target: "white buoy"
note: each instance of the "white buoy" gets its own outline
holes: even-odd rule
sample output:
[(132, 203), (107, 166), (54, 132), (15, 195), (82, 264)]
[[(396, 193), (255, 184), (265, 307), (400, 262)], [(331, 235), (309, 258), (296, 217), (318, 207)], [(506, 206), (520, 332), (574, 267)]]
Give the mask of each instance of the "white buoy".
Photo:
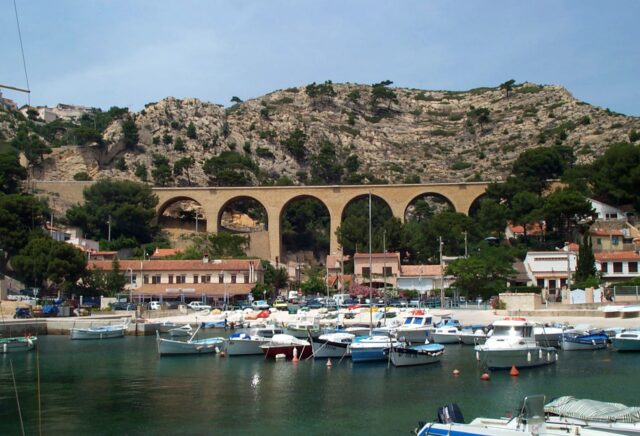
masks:
[(276, 354), (275, 359), (278, 360), (282, 360), (286, 359), (286, 355), (283, 353), (278, 353), (280, 354)]
[(531, 352), (528, 352), (527, 355), (527, 361), (530, 362), (531, 362), (532, 358)]

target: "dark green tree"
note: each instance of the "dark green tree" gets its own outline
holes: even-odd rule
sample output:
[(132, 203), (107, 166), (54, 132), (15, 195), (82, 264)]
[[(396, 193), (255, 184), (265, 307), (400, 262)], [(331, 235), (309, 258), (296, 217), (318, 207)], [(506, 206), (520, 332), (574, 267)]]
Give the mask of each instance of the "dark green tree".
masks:
[(372, 106), (376, 107), (380, 102), (386, 102), (388, 110), (390, 107), (391, 103), (398, 103), (397, 94), (391, 89), (387, 87), (393, 83), (391, 80), (386, 80), (381, 82), (373, 84), (371, 92), (371, 102)]
[(46, 205), (39, 199), (31, 195), (17, 194), (6, 194), (0, 193), (0, 249), (4, 250), (10, 256), (18, 253), (26, 244), (30, 233), (37, 230), (43, 225), (45, 218)]
[(571, 148), (566, 146), (554, 146), (550, 147), (541, 147), (527, 150), (520, 154), (513, 165), (512, 173), (520, 185), (528, 186), (527, 190), (540, 194), (546, 189), (549, 180), (560, 178), (566, 170), (572, 166), (575, 160)]
[(585, 232), (579, 250), (575, 278), (577, 282), (583, 282), (592, 277), (596, 276), (595, 260), (590, 237), (588, 232)]
[(318, 258), (322, 253), (326, 253), (329, 249), (329, 213), (325, 206), (320, 202), (314, 199), (309, 198), (305, 198), (291, 203), (282, 211), (281, 226), (281, 231), (283, 244), (289, 251), (312, 250)]
[(508, 210), (506, 206), (492, 199), (485, 199), (480, 202), (480, 206), (476, 218), (480, 227), (485, 233), (498, 238), (501, 239), (507, 224)]
[(154, 167), (152, 171), (152, 175), (154, 179), (154, 183), (158, 186), (165, 186), (169, 184), (172, 178), (172, 172), (171, 165), (167, 157), (163, 155), (159, 154), (153, 154), (153, 163)]
[(115, 239), (121, 236), (135, 240), (137, 245), (150, 242), (158, 230), (150, 224), (156, 215), (155, 208), (159, 200), (152, 192), (149, 186), (130, 181), (101, 180), (84, 190), (84, 204), (71, 207), (67, 212), (67, 218), (70, 224), (81, 228), (87, 237), (95, 239), (107, 239), (109, 217), (111, 217), (112, 238)]
[(188, 126), (187, 128), (186, 135), (189, 139), (197, 139), (197, 131), (195, 126), (193, 122), (191, 121)]
[(12, 259), (12, 265), (17, 274), (24, 282), (58, 291), (63, 290), (72, 285), (85, 273), (87, 262), (85, 255), (79, 250), (70, 244), (53, 240), (49, 236), (42, 233), (32, 233), (26, 246), (16, 255)]
[(179, 151), (181, 152), (185, 150), (185, 142), (181, 137), (177, 137), (174, 144), (174, 150)]
[(262, 260), (261, 264), (264, 271), (264, 284), (277, 291), (282, 289), (286, 289), (288, 284), (288, 274), (285, 268), (281, 266), (277, 268), (273, 266), (270, 262), (266, 260)]
[(234, 95), (231, 99), (231, 102), (234, 103), (242, 103), (243, 101), (239, 97), (235, 96)]
[(190, 175), (191, 170), (195, 164), (195, 159), (192, 157), (184, 157), (177, 160), (174, 164), (173, 171), (175, 177), (179, 177), (183, 175), (186, 176), (187, 180), (188, 186), (191, 186)]
[(506, 97), (509, 98), (509, 94), (512, 90), (515, 83), (515, 79), (511, 79), (501, 84), (500, 85), (499, 87), (500, 89), (505, 91), (506, 93)]
[(306, 154), (306, 150), (305, 146), (307, 138), (307, 135), (301, 129), (297, 128), (290, 132), (288, 138), (281, 140), (281, 143), (286, 149), (296, 160), (300, 162), (304, 161)]
[(479, 108), (475, 108), (468, 112), (467, 115), (469, 118), (475, 120), (479, 124), (482, 131), (484, 131), (484, 127), (490, 120), (490, 110), (487, 108), (481, 107)]
[(313, 183), (324, 184), (339, 184), (342, 178), (343, 168), (336, 154), (335, 146), (330, 141), (322, 141), (318, 155), (313, 157), (312, 161), (311, 172)]
[(122, 128), (124, 145), (128, 148), (132, 148), (138, 145), (139, 139), (138, 129), (135, 122), (132, 118), (128, 118), (122, 122)]
[(25, 169), (20, 165), (17, 153), (8, 152), (4, 153), (0, 153), (0, 191), (6, 194), (13, 194), (19, 192), (22, 181), (26, 179), (27, 173)]
[(640, 146), (627, 143), (617, 143), (610, 146), (601, 157), (592, 164), (593, 193), (597, 198), (616, 205), (633, 204), (636, 211), (640, 212), (640, 178)]
[(576, 233), (579, 222), (587, 222), (592, 219), (594, 215), (594, 211), (590, 203), (586, 197), (577, 191), (567, 188), (563, 189), (557, 189), (545, 198), (543, 209), (544, 217), (548, 227), (555, 229), (558, 235), (565, 241), (571, 241)]

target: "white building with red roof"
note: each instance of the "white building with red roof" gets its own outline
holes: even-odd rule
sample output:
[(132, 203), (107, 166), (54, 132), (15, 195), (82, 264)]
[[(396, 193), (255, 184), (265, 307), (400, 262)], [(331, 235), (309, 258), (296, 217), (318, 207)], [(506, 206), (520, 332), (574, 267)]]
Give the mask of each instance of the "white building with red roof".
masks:
[(596, 264), (596, 268), (600, 273), (603, 281), (614, 282), (620, 282), (639, 277), (640, 275), (638, 268), (640, 261), (640, 253), (637, 251), (618, 251), (616, 252), (605, 252), (595, 253)]

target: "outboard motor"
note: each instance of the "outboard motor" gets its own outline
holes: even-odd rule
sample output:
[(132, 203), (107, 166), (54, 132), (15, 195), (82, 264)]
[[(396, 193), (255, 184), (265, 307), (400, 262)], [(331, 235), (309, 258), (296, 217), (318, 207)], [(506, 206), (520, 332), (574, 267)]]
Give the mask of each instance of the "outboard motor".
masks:
[(464, 420), (463, 416), (459, 407), (456, 403), (451, 403), (440, 407), (437, 411), (437, 416), (436, 421), (442, 424), (459, 423), (463, 424)]

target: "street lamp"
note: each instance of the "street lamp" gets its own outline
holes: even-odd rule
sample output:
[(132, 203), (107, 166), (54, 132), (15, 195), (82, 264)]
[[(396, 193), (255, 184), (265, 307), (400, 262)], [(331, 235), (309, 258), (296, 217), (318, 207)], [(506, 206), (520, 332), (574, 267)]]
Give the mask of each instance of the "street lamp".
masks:
[(132, 268), (127, 268), (127, 272), (129, 273), (130, 279), (129, 298), (129, 303), (132, 303), (133, 287), (133, 272)]

